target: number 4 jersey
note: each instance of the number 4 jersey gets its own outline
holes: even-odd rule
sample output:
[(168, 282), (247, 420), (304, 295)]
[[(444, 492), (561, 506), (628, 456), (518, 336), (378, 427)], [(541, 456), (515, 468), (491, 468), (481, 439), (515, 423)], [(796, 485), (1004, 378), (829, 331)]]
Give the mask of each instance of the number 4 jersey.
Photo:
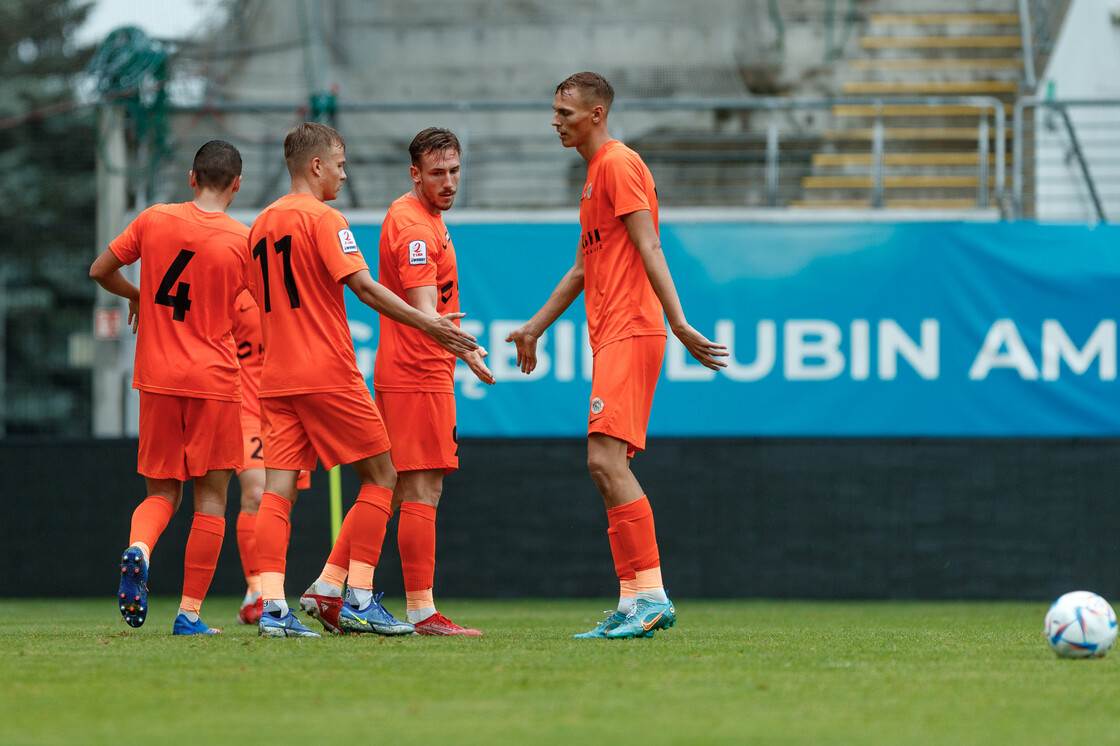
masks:
[(139, 317), (133, 387), (144, 391), (178, 396), (233, 401), (241, 401), (238, 362), (232, 332), (236, 296), (246, 287), (248, 256), (247, 227), (222, 212), (207, 212), (189, 203), (155, 205), (143, 211), (108, 248), (126, 265), (141, 259)]
[(320, 392), (363, 390), (368, 389), (358, 368), (345, 309), (343, 279), (368, 267), (343, 215), (309, 194), (290, 194), (273, 202), (253, 221), (249, 242), (252, 266), (249, 273), (250, 288), (260, 308), (265, 351), (260, 390), (261, 398)]

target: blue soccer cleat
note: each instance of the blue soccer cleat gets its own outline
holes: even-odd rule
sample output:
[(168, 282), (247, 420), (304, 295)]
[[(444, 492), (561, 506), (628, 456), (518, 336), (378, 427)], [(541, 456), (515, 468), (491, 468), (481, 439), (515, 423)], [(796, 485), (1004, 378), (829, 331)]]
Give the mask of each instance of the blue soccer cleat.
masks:
[(146, 619), (148, 590), (147, 586), (148, 566), (139, 548), (131, 545), (123, 554), (121, 560), (121, 578), (118, 593), (119, 608), (126, 623), (135, 628), (141, 627)]
[(415, 633), (415, 625), (397, 620), (380, 604), (380, 600), (384, 593), (380, 593), (373, 597), (367, 606), (361, 609), (355, 609), (348, 603), (344, 603), (338, 618), (338, 624), (343, 632), (356, 633), (374, 633), (387, 636), (408, 635)]
[(179, 614), (176, 618), (173, 625), (173, 635), (221, 635), (223, 630), (209, 627), (200, 619), (193, 622), (188, 619), (184, 614)]
[(284, 617), (278, 618), (267, 612), (263, 613), (258, 623), (258, 634), (262, 637), (309, 637), (320, 638), (321, 635), (305, 626), (289, 611)]
[(671, 627), (675, 624), (676, 618), (675, 609), (671, 602), (663, 603), (653, 602), (639, 598), (630, 612), (623, 621), (612, 629), (604, 632), (604, 637), (608, 639), (621, 639), (652, 636), (654, 631)]
[[(606, 633), (615, 629), (625, 621), (626, 615), (617, 610), (605, 612), (609, 615), (593, 629), (583, 633), (574, 634), (573, 639), (604, 639), (607, 637)], [(653, 637), (654, 631), (649, 631), (637, 636), (646, 637)]]

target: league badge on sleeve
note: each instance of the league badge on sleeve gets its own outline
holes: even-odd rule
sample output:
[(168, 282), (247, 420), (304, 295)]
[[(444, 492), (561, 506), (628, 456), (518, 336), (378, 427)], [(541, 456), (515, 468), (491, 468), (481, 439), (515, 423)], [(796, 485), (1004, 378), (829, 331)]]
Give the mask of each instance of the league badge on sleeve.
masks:
[(338, 230), (338, 234), (342, 250), (343, 254), (356, 253), (359, 251), (359, 247), (351, 230), (347, 229)]
[(416, 240), (409, 243), (408, 249), (410, 265), (427, 265), (427, 246), (425, 242), (421, 240)]

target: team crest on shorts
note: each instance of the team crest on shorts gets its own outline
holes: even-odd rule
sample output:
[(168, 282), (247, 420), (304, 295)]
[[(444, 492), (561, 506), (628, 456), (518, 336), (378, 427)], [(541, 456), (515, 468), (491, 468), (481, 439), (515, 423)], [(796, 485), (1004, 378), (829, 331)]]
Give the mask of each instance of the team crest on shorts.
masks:
[(604, 407), (604, 403), (602, 399), (598, 397), (592, 399), (590, 409), (592, 414), (599, 414), (603, 411)]

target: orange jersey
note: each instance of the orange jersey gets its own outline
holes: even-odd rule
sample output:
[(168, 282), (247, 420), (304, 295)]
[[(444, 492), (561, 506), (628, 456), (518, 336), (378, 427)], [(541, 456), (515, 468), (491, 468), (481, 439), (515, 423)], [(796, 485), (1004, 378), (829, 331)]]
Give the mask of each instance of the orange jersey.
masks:
[[(459, 312), (459, 294), (455, 251), (441, 215), (433, 215), (410, 193), (393, 201), (381, 226), (379, 249), (379, 282), (408, 303), (406, 290), (433, 285), (437, 291), (437, 312), (441, 315)], [(454, 372), (456, 357), (419, 330), (381, 316), (379, 343), (375, 361), (374, 386), (377, 391), (398, 392), (454, 392)]]
[(115, 256), (126, 265), (141, 259), (139, 319), (134, 370), (133, 387), (143, 391), (186, 397), (234, 401), (241, 399), (237, 358), (232, 333), (235, 297), (245, 288), (248, 257), (246, 227), (222, 212), (207, 212), (189, 203), (155, 205), (145, 210), (108, 246)]
[(251, 227), (249, 246), (252, 253), (249, 286), (260, 308), (265, 351), (261, 379), (260, 398), (367, 388), (357, 365), (345, 309), (343, 279), (354, 273), (368, 268), (345, 218), (337, 211), (307, 193), (283, 196), (261, 212)]
[(655, 185), (651, 173), (637, 154), (617, 140), (611, 140), (601, 147), (590, 162), (580, 204), (581, 242), (584, 267), (584, 291), (591, 346), (594, 352), (605, 344), (628, 337), (666, 334), (662, 307), (650, 283), (640, 255), (620, 217), (637, 211), (650, 210), (655, 228), (658, 224), (658, 205)]
[(251, 293), (246, 289), (236, 299), (233, 334), (240, 366), (242, 393), (242, 409), (245, 414), (258, 419), (260, 414), (259, 395), (260, 381), (264, 350), (259, 309)]

